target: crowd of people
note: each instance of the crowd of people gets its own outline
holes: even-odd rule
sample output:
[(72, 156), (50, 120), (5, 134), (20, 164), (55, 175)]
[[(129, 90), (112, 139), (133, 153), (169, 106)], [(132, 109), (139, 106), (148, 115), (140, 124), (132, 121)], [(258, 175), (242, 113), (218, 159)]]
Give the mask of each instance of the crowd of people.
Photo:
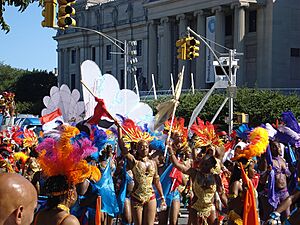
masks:
[(147, 124), (137, 124), (133, 118), (113, 117), (114, 125), (104, 129), (88, 120), (77, 123), (59, 123), (52, 129), (36, 135), (32, 129), (13, 127), (0, 132), (0, 225), (21, 224), (48, 225), (52, 224), (63, 225), (92, 225), (133, 224), (137, 225), (168, 224), (177, 225), (181, 207), (187, 207), (189, 214), (187, 225), (215, 225), (224, 224), (233, 225), (286, 224), (296, 225), (300, 223), (300, 212), (297, 207), (300, 202), (299, 157), (297, 149), (300, 145), (300, 126), (291, 111), (282, 113), (281, 123), (271, 125), (267, 124), (252, 128), (245, 124), (238, 126), (230, 135), (213, 125), (198, 118), (188, 131), (183, 118), (168, 119), (157, 131), (151, 130)]

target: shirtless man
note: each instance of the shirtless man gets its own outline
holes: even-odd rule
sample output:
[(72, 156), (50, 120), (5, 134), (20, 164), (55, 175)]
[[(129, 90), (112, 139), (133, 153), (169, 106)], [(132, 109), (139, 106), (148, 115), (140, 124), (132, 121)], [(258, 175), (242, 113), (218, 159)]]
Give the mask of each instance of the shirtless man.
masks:
[[(270, 147), (272, 155), (272, 159), (273, 167), (275, 174), (275, 190), (276, 198), (278, 198), (280, 204), (282, 202), (289, 197), (289, 194), (287, 188), (287, 177), (291, 174), (288, 168), (285, 160), (281, 155), (281, 148), (279, 143), (275, 141), (271, 141), (273, 142), (270, 142)], [(285, 211), (285, 218), (289, 217), (290, 211), (289, 206)]]
[(2, 173), (0, 176), (0, 225), (30, 225), (33, 220), (34, 212), (37, 205), (37, 194), (35, 189), (33, 185), (27, 180), (23, 177), (17, 174), (9, 173)]

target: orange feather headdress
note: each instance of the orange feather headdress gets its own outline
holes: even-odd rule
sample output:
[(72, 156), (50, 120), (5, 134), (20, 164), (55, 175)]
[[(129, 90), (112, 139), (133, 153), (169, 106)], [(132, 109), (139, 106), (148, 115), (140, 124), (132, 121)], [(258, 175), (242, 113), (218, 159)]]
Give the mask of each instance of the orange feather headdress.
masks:
[(79, 135), (79, 130), (75, 127), (67, 125), (62, 125), (60, 131), (60, 135), (58, 140), (50, 137), (46, 138), (38, 145), (37, 149), (40, 153), (38, 160), (44, 174), (48, 177), (60, 175), (67, 176), (69, 184), (77, 184), (83, 182), (87, 178), (94, 177), (94, 180), (98, 181), (100, 178), (100, 171), (87, 163), (87, 162), (83, 159), (98, 150), (92, 144), (92, 142), (87, 138)]
[[(178, 133), (182, 135), (183, 137), (183, 141), (184, 143), (187, 142), (188, 131), (186, 127), (184, 125), (185, 120), (182, 117), (178, 118), (175, 117), (173, 122), (172, 127), (171, 133), (172, 135), (176, 133)], [(164, 132), (167, 133), (170, 131), (171, 125), (171, 119), (167, 121), (166, 121), (164, 125)]]
[(193, 125), (191, 126), (191, 130), (194, 134), (193, 139), (195, 149), (196, 148), (212, 145), (213, 146), (219, 146), (223, 145), (223, 143), (216, 132), (214, 127), (211, 123), (207, 121), (206, 123), (198, 117), (197, 118), (197, 119)]
[(127, 133), (125, 134), (124, 135), (124, 141), (127, 142), (138, 142), (142, 140), (149, 142), (153, 140), (154, 138), (150, 133), (140, 127), (136, 125), (134, 121), (130, 119), (125, 119), (122, 124), (122, 126)]
[(258, 127), (251, 131), (248, 137), (250, 144), (245, 147), (241, 153), (237, 156), (231, 159), (232, 160), (237, 160), (241, 158), (251, 159), (252, 157), (259, 156), (265, 152), (269, 143), (268, 131), (265, 129), (261, 127)]

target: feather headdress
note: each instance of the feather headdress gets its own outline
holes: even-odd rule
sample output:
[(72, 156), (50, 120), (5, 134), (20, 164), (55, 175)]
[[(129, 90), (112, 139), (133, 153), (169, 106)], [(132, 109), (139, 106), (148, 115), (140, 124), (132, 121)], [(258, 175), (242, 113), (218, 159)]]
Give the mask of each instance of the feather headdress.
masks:
[(149, 133), (141, 128), (142, 127), (137, 126), (133, 120), (129, 119), (125, 119), (123, 122), (122, 126), (127, 133), (127, 134), (124, 135), (124, 141), (127, 142), (138, 142), (142, 140), (149, 142), (153, 140), (154, 137)]
[[(83, 182), (87, 178), (95, 174), (95, 170), (83, 159), (87, 156), (98, 150), (92, 144), (90, 140), (85, 137), (78, 138), (79, 130), (75, 127), (67, 125), (62, 125), (60, 129), (60, 138), (57, 140), (53, 138), (46, 138), (38, 145), (37, 150), (41, 153), (38, 159), (38, 161), (42, 169), (44, 174), (49, 177), (59, 175), (63, 175), (67, 177), (70, 184), (77, 184)], [(100, 178), (100, 172), (97, 172), (95, 177)]]
[(191, 126), (191, 130), (194, 134), (193, 139), (194, 143), (194, 147), (197, 148), (205, 146), (213, 145), (214, 146), (220, 146), (224, 144), (217, 134), (215, 130), (213, 125), (208, 121), (206, 123), (198, 117), (197, 116), (196, 122)]
[[(183, 117), (177, 118), (175, 117), (173, 122), (172, 127), (171, 133), (172, 135), (176, 133), (182, 134), (183, 139), (184, 144), (187, 140), (188, 133), (188, 129), (184, 126), (185, 121)], [(171, 119), (167, 121), (166, 121), (164, 125), (164, 132), (167, 133), (169, 132), (171, 125)]]
[(261, 127), (258, 127), (251, 131), (248, 138), (250, 143), (251, 144), (247, 145), (239, 155), (231, 159), (232, 160), (237, 160), (241, 158), (251, 159), (252, 157), (259, 156), (265, 152), (269, 143), (268, 131), (265, 129)]
[(38, 138), (36, 134), (33, 130), (25, 128), (24, 127), (23, 133), (24, 137), (23, 142), (23, 146), (24, 148), (28, 148), (35, 147), (38, 143)]

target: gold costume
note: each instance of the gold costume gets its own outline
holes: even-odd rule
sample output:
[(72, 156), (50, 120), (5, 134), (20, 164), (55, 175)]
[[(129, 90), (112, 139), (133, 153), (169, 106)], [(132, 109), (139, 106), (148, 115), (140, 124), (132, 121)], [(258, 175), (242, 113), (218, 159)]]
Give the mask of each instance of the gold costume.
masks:
[(148, 170), (139, 165), (139, 164), (138, 160), (132, 170), (133, 175), (135, 184), (133, 192), (130, 196), (134, 199), (132, 200), (135, 201), (143, 205), (144, 204), (155, 198), (154, 190), (153, 189), (152, 185), (155, 174), (155, 169), (152, 163), (150, 161), (150, 165)]
[(243, 221), (239, 214), (238, 214), (233, 210), (231, 210), (228, 215), (228, 220), (232, 221), (235, 225), (243, 225)]
[[(214, 208), (213, 199), (217, 189), (216, 184), (210, 186), (209, 188), (203, 189), (198, 182), (199, 178), (198, 179), (199, 174), (200, 176), (202, 175), (198, 173), (194, 182), (193, 183), (193, 189), (194, 193), (197, 198), (197, 200), (193, 203), (191, 207), (197, 211), (199, 216), (207, 218), (210, 214), (213, 208)], [(199, 179), (203, 179), (203, 176), (202, 178)]]

